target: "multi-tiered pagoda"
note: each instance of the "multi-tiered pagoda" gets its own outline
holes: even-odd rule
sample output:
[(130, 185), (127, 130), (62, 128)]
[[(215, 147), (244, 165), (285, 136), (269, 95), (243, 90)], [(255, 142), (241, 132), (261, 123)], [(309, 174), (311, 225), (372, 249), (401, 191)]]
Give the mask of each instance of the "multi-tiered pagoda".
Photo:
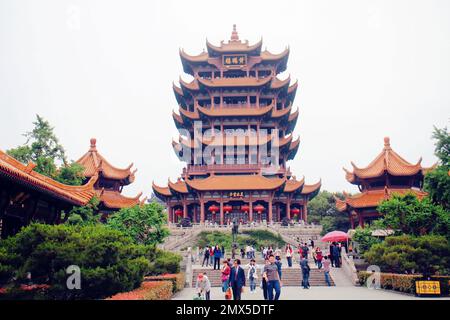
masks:
[(352, 161), (353, 172), (343, 168), (346, 173), (346, 178), (350, 183), (358, 186), (360, 193), (351, 196), (345, 193), (345, 200), (336, 199), (336, 206), (339, 211), (346, 212), (349, 216), (352, 229), (357, 224), (362, 227), (381, 216), (376, 207), (384, 200), (389, 199), (393, 193), (403, 194), (411, 192), (421, 199), (428, 194), (422, 190), (424, 175), (430, 168), (424, 168), (421, 164), (421, 159), (415, 164), (410, 163), (404, 159), (393, 150), (390, 145), (390, 140), (387, 136), (384, 140), (384, 147), (381, 153), (365, 168), (358, 168)]
[(306, 185), (303, 178), (297, 180), (286, 166), (286, 162), (294, 158), (299, 147), (299, 139), (292, 136), (298, 117), (298, 109), (293, 112), (293, 101), (299, 83), (291, 83), (290, 76), (282, 80), (276, 76), (286, 70), (289, 50), (276, 54), (261, 50), (262, 41), (252, 45), (245, 41), (241, 41), (234, 25), (231, 39), (216, 46), (206, 41), (207, 51), (193, 57), (181, 50), (180, 55), (184, 72), (192, 76), (193, 80), (189, 82), (180, 79), (180, 85), (173, 88), (179, 107), (178, 113), (173, 112), (173, 118), (180, 133), (179, 140), (173, 142), (174, 149), (181, 160), (188, 164), (176, 182), (169, 181), (167, 187), (153, 186), (154, 193), (167, 204), (170, 222), (175, 222), (182, 218), (188, 218), (194, 223), (212, 222), (219, 224), (227, 224), (235, 218), (242, 222), (257, 221), (278, 222), (285, 218), (290, 220), (295, 216), (307, 222), (307, 202), (318, 193), (321, 183)]
[(124, 208), (131, 207), (143, 203), (145, 200), (140, 201), (141, 193), (134, 197), (127, 197), (121, 194), (123, 187), (131, 184), (134, 180), (137, 169), (132, 170), (133, 163), (126, 168), (117, 168), (110, 164), (98, 151), (96, 145), (96, 139), (92, 138), (90, 141), (90, 149), (76, 162), (84, 167), (84, 176), (87, 181), (94, 176), (98, 176), (98, 178), (94, 185), (95, 192), (100, 201), (98, 210), (103, 214), (103, 218), (109, 214)]

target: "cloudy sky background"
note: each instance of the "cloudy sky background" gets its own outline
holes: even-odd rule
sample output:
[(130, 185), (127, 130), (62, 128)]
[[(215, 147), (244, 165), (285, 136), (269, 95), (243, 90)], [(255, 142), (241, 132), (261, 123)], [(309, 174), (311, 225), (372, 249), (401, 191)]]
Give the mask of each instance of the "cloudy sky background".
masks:
[(105, 1), (56, 0), (26, 1), (0, 0), (0, 150), (9, 149), (25, 142), (21, 134), (30, 129), (37, 113), (52, 123), (61, 142), (66, 148), (70, 159), (76, 160), (88, 150), (90, 137), (96, 137), (99, 151), (116, 166), (124, 167), (133, 161), (138, 170), (136, 182), (125, 189), (124, 194), (131, 195), (141, 191), (150, 196), (152, 179), (158, 184), (166, 184), (168, 176), (174, 181), (183, 169), (171, 149), (171, 138), (178, 136), (170, 114), (177, 107), (171, 84), (183, 74), (178, 52), (180, 46), (191, 54), (200, 53), (205, 47), (205, 39), (217, 44), (229, 38), (233, 23), (237, 24), (240, 37), (253, 43), (263, 37), (263, 47), (277, 54), (287, 46), (291, 49), (287, 73), (300, 82), (295, 103), (300, 109), (300, 115), (295, 132), (302, 140), (295, 160), (288, 163), (296, 176), (305, 175), (307, 183), (313, 183), (322, 178), (323, 188), (332, 191), (356, 191), (345, 180), (342, 166), (350, 167), (350, 160), (364, 167), (381, 151), (384, 136), (390, 136), (393, 148), (408, 160), (415, 163), (422, 155), (425, 166), (435, 162), (431, 137), (433, 126), (448, 126), (450, 110), (450, 1), (424, 1), (402, 0), (392, 1), (233, 1)]

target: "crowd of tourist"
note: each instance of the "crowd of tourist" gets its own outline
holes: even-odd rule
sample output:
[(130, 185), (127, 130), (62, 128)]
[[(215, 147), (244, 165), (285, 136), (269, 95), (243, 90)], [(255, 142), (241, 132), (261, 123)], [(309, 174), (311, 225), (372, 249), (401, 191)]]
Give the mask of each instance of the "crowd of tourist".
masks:
[[(259, 248), (259, 254), (264, 263), (263, 265), (256, 264), (256, 251), (254, 247), (250, 245), (240, 248), (232, 247), (231, 252), (231, 258), (225, 258), (225, 247), (217, 245), (213, 246), (208, 246), (202, 249), (198, 248), (199, 256), (203, 255), (202, 266), (208, 267), (212, 265), (214, 270), (220, 270), (221, 274), (222, 289), (226, 299), (240, 300), (245, 286), (248, 282), (250, 293), (255, 294), (258, 284), (260, 287), (265, 300), (277, 300), (280, 298), (282, 285), (282, 260), (281, 256), (283, 252), (287, 262), (287, 268), (292, 268), (294, 259), (297, 252), (299, 259), (298, 261), (302, 275), (302, 281), (301, 285), (305, 290), (310, 288), (309, 278), (311, 269), (309, 260), (313, 260), (315, 265), (319, 270), (323, 270), (325, 282), (328, 286), (331, 286), (330, 274), (330, 267), (340, 268), (341, 264), (341, 256), (342, 244), (334, 242), (330, 244), (328, 253), (324, 253), (319, 246), (315, 246), (314, 241), (310, 239), (308, 242), (299, 243), (296, 253), (290, 244), (287, 244), (283, 250), (269, 246)], [(210, 296), (211, 283), (206, 274), (201, 272), (197, 278), (196, 287), (198, 294), (208, 300)], [(241, 266), (241, 260), (245, 259), (249, 261), (245, 266)]]

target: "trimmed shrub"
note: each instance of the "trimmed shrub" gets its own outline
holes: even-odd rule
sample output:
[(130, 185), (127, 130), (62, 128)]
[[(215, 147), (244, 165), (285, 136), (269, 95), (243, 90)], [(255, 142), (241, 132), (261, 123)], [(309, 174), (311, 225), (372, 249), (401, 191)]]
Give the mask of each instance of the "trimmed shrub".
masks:
[[(423, 276), (420, 274), (404, 274), (384, 273), (380, 273), (380, 284), (381, 288), (385, 289), (398, 291), (411, 294), (415, 294), (415, 281), (423, 279)], [(441, 293), (444, 295), (449, 295), (449, 286), (450, 276), (432, 276), (430, 280), (436, 280), (440, 281)], [(368, 277), (372, 275), (372, 272), (359, 271), (358, 274), (359, 284), (363, 286), (365, 285)]]
[(172, 290), (173, 286), (171, 281), (149, 281), (147, 282), (143, 282), (141, 286), (133, 291), (121, 293), (114, 295), (106, 300), (170, 300), (172, 296)]
[(185, 284), (185, 274), (183, 273), (180, 273), (176, 274), (168, 274), (156, 276), (149, 276), (145, 277), (144, 281), (171, 281), (173, 285), (173, 293), (180, 291), (184, 288)]
[(150, 275), (172, 274), (180, 273), (180, 264), (182, 257), (178, 254), (167, 251), (156, 249), (152, 258), (150, 258), (150, 265), (147, 274)]
[(419, 273), (428, 275), (439, 274), (450, 274), (450, 245), (446, 237), (442, 236), (429, 235), (417, 237), (406, 235), (396, 236), (387, 237), (384, 242), (374, 245), (364, 254), (364, 258), (371, 264), (380, 266), (382, 272), (388, 272), (400, 274), (409, 273)]

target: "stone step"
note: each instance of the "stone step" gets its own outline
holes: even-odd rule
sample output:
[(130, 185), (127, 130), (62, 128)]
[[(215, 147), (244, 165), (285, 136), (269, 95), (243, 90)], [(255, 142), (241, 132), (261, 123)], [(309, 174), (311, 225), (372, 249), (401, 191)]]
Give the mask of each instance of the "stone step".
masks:
[[(288, 268), (290, 269), (282, 269), (282, 281), (284, 286), (301, 286), (302, 276), (300, 269)], [(213, 287), (218, 287), (222, 285), (221, 278), (221, 274), (220, 270), (202, 269), (193, 269), (192, 285), (195, 286), (195, 282), (199, 272), (202, 272), (207, 275)], [(322, 270), (315, 269), (311, 269), (309, 281), (311, 286), (326, 286), (324, 275)], [(257, 281), (258, 286), (261, 280), (261, 275), (259, 271), (258, 273), (259, 277)], [(333, 280), (330, 275), (330, 281), (333, 286), (335, 285)], [(249, 284), (247, 280), (247, 286)]]

